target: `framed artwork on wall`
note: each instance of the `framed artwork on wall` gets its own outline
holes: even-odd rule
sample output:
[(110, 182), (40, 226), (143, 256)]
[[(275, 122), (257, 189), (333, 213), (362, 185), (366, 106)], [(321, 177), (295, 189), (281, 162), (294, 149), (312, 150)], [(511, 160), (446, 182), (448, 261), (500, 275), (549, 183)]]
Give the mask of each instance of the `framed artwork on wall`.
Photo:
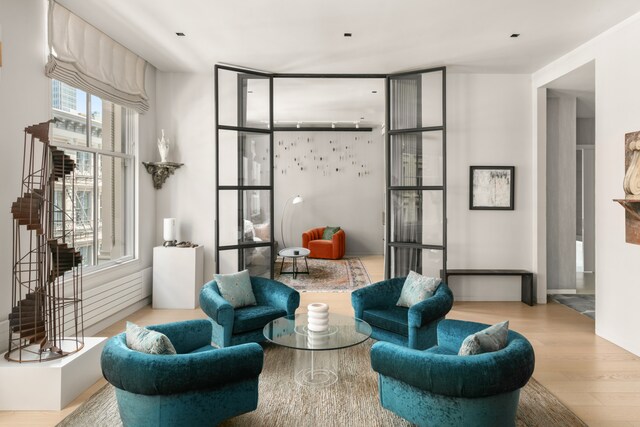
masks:
[(469, 210), (514, 210), (514, 194), (515, 166), (470, 166)]

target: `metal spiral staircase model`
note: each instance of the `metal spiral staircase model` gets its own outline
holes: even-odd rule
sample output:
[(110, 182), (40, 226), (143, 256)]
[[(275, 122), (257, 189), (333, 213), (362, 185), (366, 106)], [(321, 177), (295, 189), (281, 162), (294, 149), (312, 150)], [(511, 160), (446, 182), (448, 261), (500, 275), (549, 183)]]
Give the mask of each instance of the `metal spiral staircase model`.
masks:
[[(13, 238), (12, 310), (9, 316), (9, 349), (5, 356), (7, 360), (19, 362), (39, 362), (59, 358), (79, 350), (84, 346), (82, 304), (82, 255), (74, 249), (75, 209), (73, 197), (66, 197), (69, 191), (73, 194), (75, 171), (75, 161), (62, 150), (50, 145), (49, 126), (56, 119), (25, 127), (21, 193), (11, 208), (14, 223)], [(64, 196), (54, 204), (54, 195), (57, 191)]]

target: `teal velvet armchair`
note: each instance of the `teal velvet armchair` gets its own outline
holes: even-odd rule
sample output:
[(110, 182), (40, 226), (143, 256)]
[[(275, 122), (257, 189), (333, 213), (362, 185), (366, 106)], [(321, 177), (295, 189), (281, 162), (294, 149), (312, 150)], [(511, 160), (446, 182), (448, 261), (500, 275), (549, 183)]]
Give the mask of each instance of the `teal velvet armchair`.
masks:
[(177, 355), (153, 355), (132, 350), (127, 347), (125, 333), (120, 334), (108, 340), (102, 352), (101, 363), (103, 375), (115, 388), (119, 411), (124, 426), (146, 427), (157, 426), (214, 426), (226, 419), (257, 409), (258, 399), (258, 379), (263, 367), (263, 350), (258, 344), (252, 343), (225, 349), (217, 349), (210, 344), (211, 324), (207, 319), (157, 325), (148, 327), (166, 335), (176, 349)]
[(294, 314), (300, 303), (300, 295), (296, 290), (280, 282), (260, 277), (250, 277), (251, 285), (258, 305), (235, 308), (221, 296), (217, 283), (213, 280), (205, 284), (201, 291), (199, 299), (201, 308), (209, 317), (213, 326), (211, 341), (221, 348), (248, 342), (261, 342), (265, 340), (263, 329), (266, 324), (277, 318)]
[(373, 328), (371, 337), (377, 340), (390, 342), (415, 349), (425, 349), (436, 345), (436, 329), (438, 322), (442, 320), (451, 309), (453, 304), (453, 296), (446, 283), (441, 283), (432, 297), (409, 308), (396, 306), (406, 278), (402, 277), (382, 281), (357, 290), (352, 292), (352, 304), (356, 317), (366, 321)]
[(533, 348), (526, 338), (514, 331), (509, 331), (506, 347), (499, 351), (470, 356), (457, 356), (459, 349), (465, 337), (489, 326), (484, 324), (453, 320), (442, 320), (437, 329), (438, 345), (423, 351), (410, 349), (389, 343), (378, 342), (371, 349), (371, 362), (373, 370), (379, 373), (379, 395), (382, 406), (413, 423), (419, 426), (514, 426), (521, 388), (528, 382), (534, 370), (535, 360)]

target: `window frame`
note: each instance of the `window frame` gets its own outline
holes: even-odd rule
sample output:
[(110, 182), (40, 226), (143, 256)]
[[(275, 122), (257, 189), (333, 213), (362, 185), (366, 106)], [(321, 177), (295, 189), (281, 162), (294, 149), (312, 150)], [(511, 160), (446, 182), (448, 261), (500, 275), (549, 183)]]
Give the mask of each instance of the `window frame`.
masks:
[[(126, 263), (138, 259), (138, 233), (137, 229), (138, 217), (137, 204), (135, 199), (137, 179), (136, 167), (138, 155), (139, 119), (139, 113), (131, 108), (123, 106), (57, 80), (61, 83), (86, 93), (86, 120), (84, 136), (85, 145), (78, 145), (67, 143), (60, 143), (55, 141), (55, 133), (51, 141), (50, 146), (69, 152), (86, 153), (91, 159), (91, 166), (93, 181), (93, 192), (94, 196), (90, 207), (91, 219), (94, 225), (93, 241), (90, 247), (92, 256), (92, 264), (83, 266), (83, 274), (95, 272)], [(121, 159), (126, 176), (126, 183), (124, 187), (124, 242), (125, 250), (128, 254), (116, 259), (100, 262), (100, 200), (99, 194), (100, 162), (111, 158)], [(118, 130), (122, 139), (122, 151), (113, 151), (102, 148), (93, 147), (92, 123), (91, 102), (92, 98), (98, 99), (102, 102), (109, 102), (115, 107), (122, 108), (121, 125)], [(53, 107), (53, 83), (49, 85), (50, 95), (49, 109), (52, 118), (58, 109)]]

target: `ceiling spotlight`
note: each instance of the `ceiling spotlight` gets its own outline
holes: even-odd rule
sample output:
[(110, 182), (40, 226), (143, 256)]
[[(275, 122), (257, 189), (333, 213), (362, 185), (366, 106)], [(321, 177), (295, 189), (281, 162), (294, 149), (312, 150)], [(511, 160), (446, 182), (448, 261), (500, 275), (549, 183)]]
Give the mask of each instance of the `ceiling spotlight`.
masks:
[(373, 94), (377, 94), (377, 90), (372, 90), (371, 93)]
[(176, 35), (180, 37), (184, 37), (185, 35), (185, 33), (181, 32), (176, 32)]
[(331, 127), (333, 129), (335, 129), (336, 125), (335, 127), (335, 123), (332, 122)]
[(516, 38), (520, 36), (520, 34), (518, 33), (514, 33), (509, 36), (512, 38)]
[(356, 122), (355, 124), (355, 128), (358, 129), (359, 127), (359, 122)]
[(352, 37), (352, 33), (344, 33), (344, 37)]
[(301, 126), (300, 122), (298, 122), (296, 126), (297, 129), (298, 127), (298, 130)]
[(361, 117), (360, 120), (364, 120), (365, 118), (366, 117)]
[(248, 90), (247, 92), (248, 94), (252, 94), (254, 92), (252, 90)]

